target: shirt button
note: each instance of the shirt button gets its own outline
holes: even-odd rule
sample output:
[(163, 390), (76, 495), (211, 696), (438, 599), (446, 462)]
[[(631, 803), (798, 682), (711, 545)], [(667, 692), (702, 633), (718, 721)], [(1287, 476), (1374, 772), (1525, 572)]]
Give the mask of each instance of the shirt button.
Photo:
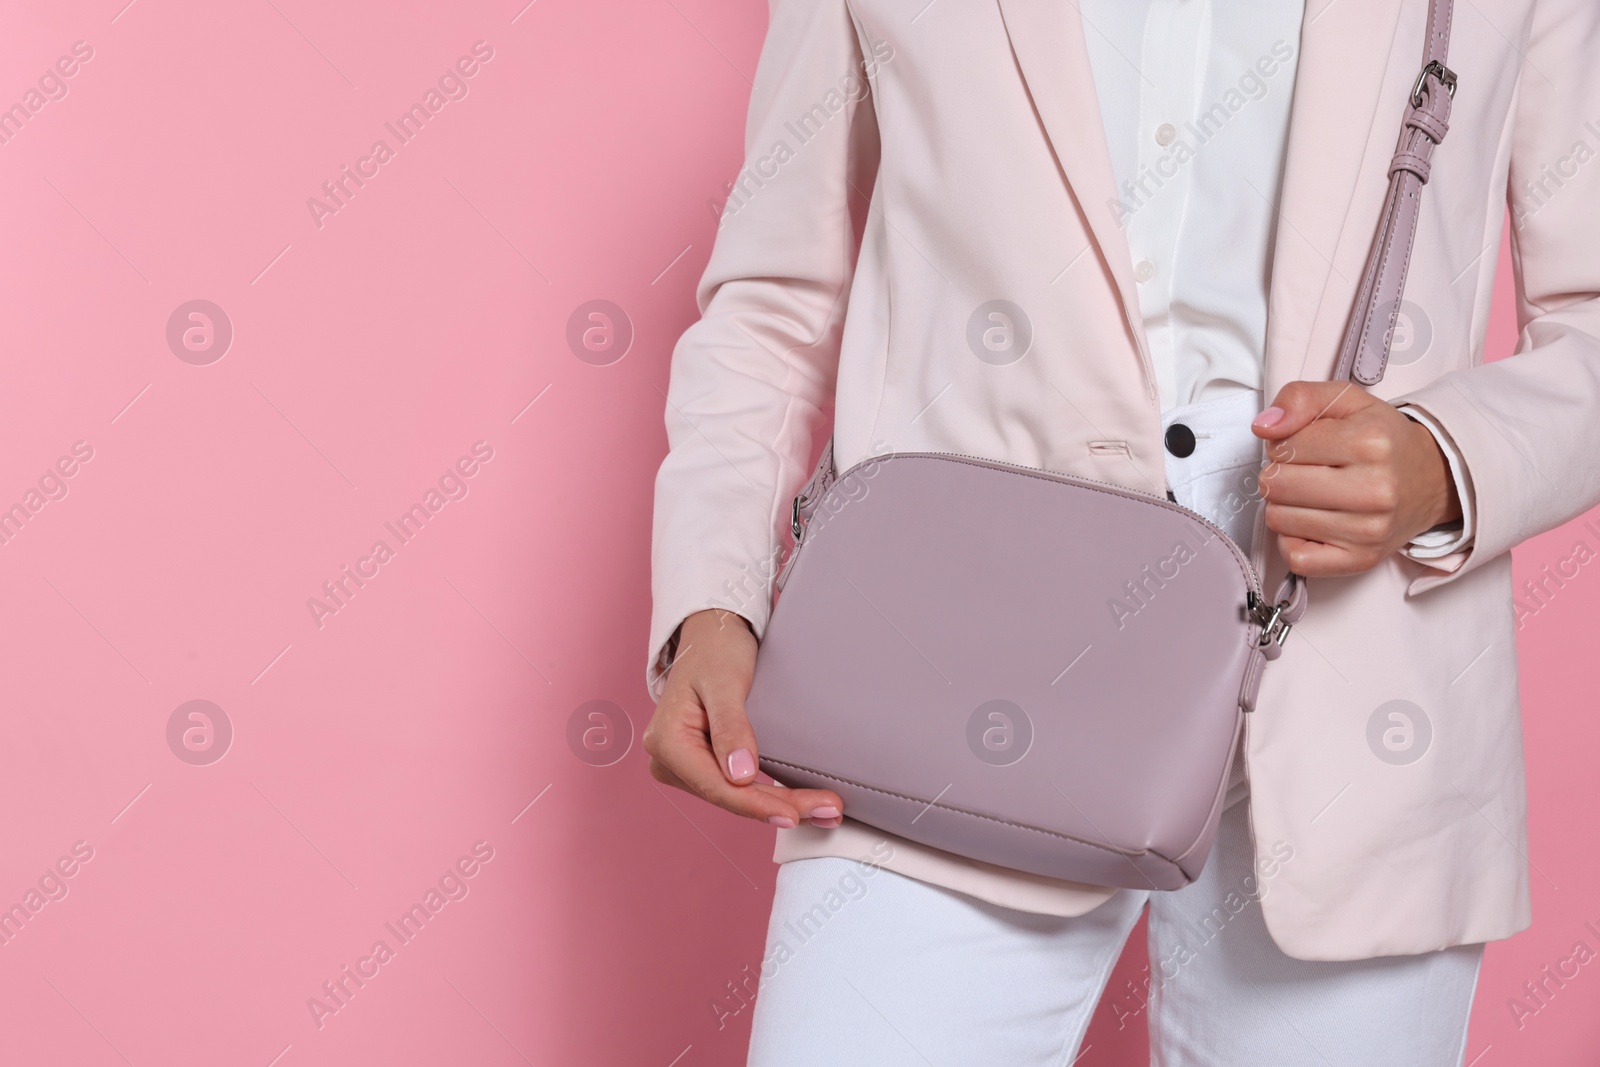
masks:
[(1173, 423), (1166, 429), (1164, 441), (1167, 451), (1174, 456), (1180, 458), (1186, 458), (1194, 453), (1196, 445), (1196, 438), (1191, 428), (1182, 423)]
[(1159, 126), (1155, 132), (1155, 139), (1158, 145), (1165, 147), (1171, 145), (1176, 139), (1176, 129), (1171, 123), (1164, 123)]
[(1149, 282), (1156, 275), (1156, 267), (1150, 260), (1141, 260), (1134, 268), (1134, 276), (1136, 280), (1141, 283)]

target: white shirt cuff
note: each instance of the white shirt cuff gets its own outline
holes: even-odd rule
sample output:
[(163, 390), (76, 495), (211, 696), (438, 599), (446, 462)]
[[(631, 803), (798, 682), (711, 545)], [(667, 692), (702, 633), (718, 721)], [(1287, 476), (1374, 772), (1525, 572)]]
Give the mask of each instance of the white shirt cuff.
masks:
[(1419, 562), (1433, 561), (1464, 551), (1470, 544), (1474, 535), (1474, 514), (1472, 486), (1463, 460), (1450, 437), (1434, 419), (1422, 410), (1402, 404), (1398, 410), (1427, 429), (1433, 436), (1446, 460), (1457, 491), (1462, 513), (1460, 520), (1440, 525), (1417, 535), (1400, 550), (1401, 554)]

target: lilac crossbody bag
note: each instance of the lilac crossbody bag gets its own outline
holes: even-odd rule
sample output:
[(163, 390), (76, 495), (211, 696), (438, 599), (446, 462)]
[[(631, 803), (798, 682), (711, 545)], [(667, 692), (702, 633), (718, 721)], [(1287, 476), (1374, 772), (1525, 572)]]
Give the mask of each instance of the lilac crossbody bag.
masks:
[[(1231, 759), (1263, 672), (1306, 607), (1305, 582), (1291, 572), (1269, 601), (1247, 555), (1215, 524), (1174, 502), (1108, 484), (971, 456), (942, 453), (892, 453), (836, 473), (830, 444), (793, 506), (794, 548), (777, 580), (781, 593), (760, 646), (747, 708), (767, 774), (789, 786), (827, 788), (842, 796), (849, 817), (906, 839), (1003, 867), (1087, 884), (1173, 890), (1198, 877), (1218, 826)], [(1446, 66), (1452, 0), (1430, 0), (1425, 64), (1410, 97), (1381, 220), (1334, 377), (1374, 385), (1383, 376), (1432, 153), (1446, 132), (1456, 77)]]

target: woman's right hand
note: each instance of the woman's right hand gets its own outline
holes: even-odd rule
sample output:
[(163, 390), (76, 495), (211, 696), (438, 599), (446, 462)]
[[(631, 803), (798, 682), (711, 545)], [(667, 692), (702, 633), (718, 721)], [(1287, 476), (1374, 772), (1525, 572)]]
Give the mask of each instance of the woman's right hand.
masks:
[(843, 800), (831, 790), (786, 788), (757, 781), (757, 744), (743, 707), (754, 675), (757, 642), (745, 619), (734, 613), (712, 608), (689, 616), (680, 627), (678, 646), (661, 698), (642, 739), (652, 776), (662, 783), (685, 790), (734, 813), (789, 829), (802, 822), (825, 828), (838, 827), (842, 816)]

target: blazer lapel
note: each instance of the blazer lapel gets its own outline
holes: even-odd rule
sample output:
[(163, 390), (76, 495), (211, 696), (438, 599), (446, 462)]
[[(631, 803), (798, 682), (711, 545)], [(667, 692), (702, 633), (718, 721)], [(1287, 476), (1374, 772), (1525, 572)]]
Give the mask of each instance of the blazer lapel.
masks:
[[(1410, 48), (1420, 68), (1426, 9), (1411, 0), (1309, 0), (1303, 26), (1271, 274), (1264, 380), (1265, 403), (1288, 381), (1296, 379), (1325, 380), (1330, 377), (1388, 187), (1387, 167), (1400, 126), (1402, 101), (1395, 99), (1392, 116), (1378, 108), (1385, 86), (1414, 77), (1405, 49)], [(1396, 41), (1403, 8), (1406, 31)]]
[[(1046, 136), (1091, 231), (1101, 259), (1118, 290), (1128, 324), (1142, 353), (1147, 350), (1127, 240), (1112, 208), (1117, 190), (1079, 10), (1070, 0), (998, 0), (1009, 41)], [(1063, 250), (1069, 259), (1080, 250)]]

